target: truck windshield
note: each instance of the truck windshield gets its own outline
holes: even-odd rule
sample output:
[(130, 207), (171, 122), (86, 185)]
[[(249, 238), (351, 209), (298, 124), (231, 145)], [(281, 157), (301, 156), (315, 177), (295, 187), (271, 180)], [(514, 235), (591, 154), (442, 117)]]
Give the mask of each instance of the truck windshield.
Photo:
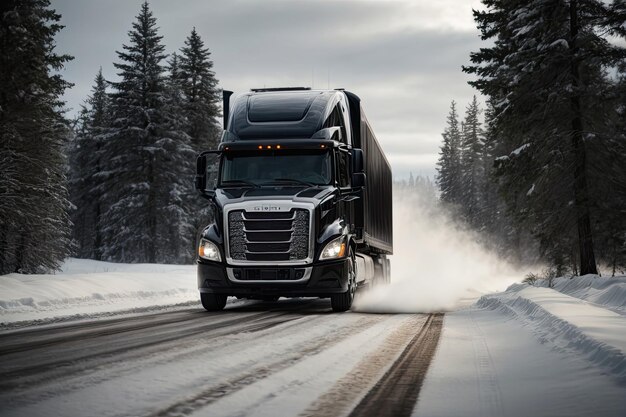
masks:
[(331, 158), (328, 150), (322, 151), (283, 150), (277, 151), (249, 151), (233, 153), (225, 153), (222, 166), (221, 185), (231, 184), (246, 185), (294, 184), (305, 185), (328, 185), (331, 180)]

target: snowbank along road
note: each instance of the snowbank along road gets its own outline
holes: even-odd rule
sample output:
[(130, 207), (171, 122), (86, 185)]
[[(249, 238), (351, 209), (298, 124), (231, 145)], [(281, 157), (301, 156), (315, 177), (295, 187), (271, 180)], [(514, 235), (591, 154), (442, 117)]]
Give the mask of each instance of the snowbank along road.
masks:
[(131, 317), (85, 321), (7, 331), (0, 334), (0, 415), (5, 416), (116, 416), (243, 415), (268, 416), (409, 416), (414, 408), (421, 385), (438, 343), (443, 321), (442, 314), (416, 314), (380, 315), (349, 313), (331, 315), (327, 300), (295, 299), (271, 303), (254, 302), (230, 305), (224, 312), (210, 314), (196, 308), (145, 314)]

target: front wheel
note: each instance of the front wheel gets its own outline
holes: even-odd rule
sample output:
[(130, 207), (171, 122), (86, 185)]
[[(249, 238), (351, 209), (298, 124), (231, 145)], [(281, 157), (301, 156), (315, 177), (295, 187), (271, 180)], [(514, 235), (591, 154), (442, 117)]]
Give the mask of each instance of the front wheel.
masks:
[(227, 299), (227, 295), (208, 293), (200, 293), (201, 302), (204, 308), (208, 311), (220, 311), (225, 307)]
[(346, 292), (338, 294), (331, 295), (331, 306), (333, 311), (338, 312), (344, 312), (350, 309), (356, 292), (356, 275), (354, 254), (350, 253), (348, 262), (347, 262), (348, 288)]

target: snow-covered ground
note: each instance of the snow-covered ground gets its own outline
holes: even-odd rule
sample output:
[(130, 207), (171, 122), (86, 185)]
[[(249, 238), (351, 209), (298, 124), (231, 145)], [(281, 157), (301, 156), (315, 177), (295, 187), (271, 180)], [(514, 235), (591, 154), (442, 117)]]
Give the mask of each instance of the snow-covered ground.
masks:
[(447, 314), (438, 352), (430, 368), (413, 415), (415, 417), (528, 417), (585, 417), (590, 416), (617, 417), (625, 415), (626, 398), (624, 385), (582, 356), (575, 353), (562, 350), (552, 344), (550, 340), (538, 338), (531, 328), (523, 323), (493, 310), (472, 308)]
[[(86, 375), (66, 369), (67, 393), (54, 383), (29, 388), (20, 395), (14, 409), (16, 415), (43, 415), (40, 410), (57, 410), (69, 415), (81, 415), (85, 407), (105, 413), (111, 401), (129, 395), (117, 409), (140, 413), (149, 407), (170, 407), (173, 414), (187, 405), (187, 398), (210, 380), (212, 385), (195, 396), (194, 410), (201, 415), (210, 409), (220, 415), (283, 415), (289, 414), (320, 415), (320, 410), (334, 410), (333, 415), (345, 415), (394, 361), (425, 319), (422, 315), (349, 313), (329, 316), (327, 302), (311, 300), (282, 301), (269, 307), (232, 301), (225, 316), (205, 316), (198, 302), (194, 265), (129, 265), (70, 259), (56, 275), (0, 275), (0, 320), (10, 329), (12, 323), (31, 320), (87, 318), (134, 312), (135, 320), (143, 320), (145, 311), (183, 307), (168, 316), (147, 316), (146, 322), (165, 320), (142, 333), (141, 329), (108, 343), (145, 343), (144, 338), (166, 339), (144, 355), (117, 358), (120, 367), (106, 365), (107, 356), (91, 355), (100, 376)], [(483, 295), (470, 306), (446, 313), (439, 346), (425, 378), (413, 416), (443, 416), (626, 416), (626, 275), (612, 278), (586, 276), (554, 279), (551, 289), (545, 280), (532, 285), (515, 283), (502, 292)], [(336, 385), (351, 387), (366, 374), (368, 357), (376, 357), (374, 370), (358, 390), (351, 388), (349, 401), (338, 409), (328, 388)], [(142, 391), (146, 380), (160, 380), (149, 395)], [(209, 334), (212, 330), (223, 336), (196, 339), (194, 333)], [(292, 317), (279, 306), (298, 306)], [(101, 342), (95, 340), (80, 349), (97, 349)], [(199, 369), (197, 352), (209, 355)], [(125, 318), (111, 326), (134, 326)], [(227, 328), (220, 323), (230, 320), (236, 323)], [(381, 347), (388, 338), (393, 349)]]
[(555, 416), (626, 416), (626, 316), (624, 310), (626, 299), (626, 277), (604, 278), (593, 276), (555, 279), (553, 288), (548, 288), (547, 282), (539, 281), (536, 285), (514, 284), (504, 292), (482, 296), (475, 305), (446, 315), (446, 319), (439, 348), (428, 374), (414, 416)]
[(64, 264), (61, 271), (53, 275), (33, 275), (11, 274), (0, 276), (0, 323), (7, 323), (65, 317), (88, 317), (98, 314), (160, 306), (174, 305), (184, 303), (198, 303), (198, 296), (195, 266), (191, 265), (120, 264), (80, 259), (69, 258)]
[(476, 303), (480, 307), (496, 311), (506, 316), (510, 316), (526, 326), (541, 340), (565, 352), (571, 352), (582, 356), (626, 384), (626, 317), (619, 313), (548, 288), (531, 287), (523, 284), (511, 286), (504, 294), (484, 296)]
[[(606, 277), (601, 277), (594, 275), (587, 275), (582, 277), (577, 277), (573, 279), (567, 278), (558, 278), (554, 280), (552, 284), (554, 289), (565, 294), (620, 312), (626, 313), (626, 276)], [(548, 287), (548, 280), (541, 280), (536, 283), (537, 286)]]

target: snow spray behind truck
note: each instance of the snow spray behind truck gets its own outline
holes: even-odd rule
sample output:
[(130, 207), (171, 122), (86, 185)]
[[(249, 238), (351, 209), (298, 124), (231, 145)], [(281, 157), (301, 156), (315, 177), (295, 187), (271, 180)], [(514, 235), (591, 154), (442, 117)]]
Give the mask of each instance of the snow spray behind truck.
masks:
[(224, 91), (224, 132), (218, 150), (204, 152), (198, 157), (195, 184), (201, 195), (209, 200), (214, 212), (214, 221), (201, 232), (198, 250), (198, 285), (203, 306), (208, 310), (221, 310), (228, 296), (269, 300), (285, 297), (313, 297), (330, 298), (333, 311), (350, 310), (357, 286), (390, 281), (390, 263), (386, 255), (392, 254), (392, 178), (390, 166), (363, 112), (359, 97), (345, 90), (315, 90), (299, 88), (256, 89), (241, 95), (230, 105), (231, 92)]

